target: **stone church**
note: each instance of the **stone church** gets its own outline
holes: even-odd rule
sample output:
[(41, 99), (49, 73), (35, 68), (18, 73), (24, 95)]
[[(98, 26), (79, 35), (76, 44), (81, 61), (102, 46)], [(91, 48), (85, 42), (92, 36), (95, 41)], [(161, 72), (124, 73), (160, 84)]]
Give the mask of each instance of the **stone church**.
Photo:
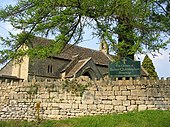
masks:
[[(75, 78), (81, 76), (87, 76), (92, 79), (99, 79), (103, 77), (108, 74), (108, 65), (112, 58), (113, 60), (113, 56), (108, 54), (108, 49), (106, 43), (105, 44), (103, 40), (100, 45), (100, 49), (99, 51), (91, 49), (80, 47), (75, 45), (71, 45), (69, 44), (65, 46), (65, 50), (61, 53), (57, 55), (55, 55), (45, 59), (32, 59), (28, 57), (24, 57), (22, 62), (18, 64), (17, 64), (12, 60), (7, 63), (0, 71), (0, 78), (7, 78), (27, 80), (29, 81), (34, 78), (38, 80), (51, 79)], [(35, 37), (33, 43), (34, 41), (34, 45), (39, 44), (44, 45), (49, 44), (51, 40), (46, 39), (38, 37)], [(141, 72), (145, 75), (147, 74), (143, 71)]]

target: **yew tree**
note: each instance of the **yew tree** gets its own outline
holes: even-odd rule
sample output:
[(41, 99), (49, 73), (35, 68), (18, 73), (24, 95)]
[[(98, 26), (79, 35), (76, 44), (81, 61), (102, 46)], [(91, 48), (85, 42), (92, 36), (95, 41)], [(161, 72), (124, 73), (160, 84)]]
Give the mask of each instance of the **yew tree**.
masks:
[[(20, 58), (25, 55), (32, 57), (47, 57), (57, 53), (60, 53), (66, 44), (73, 42), (76, 44), (83, 41), (83, 36), (86, 31), (85, 28), (91, 29), (93, 36), (100, 38), (105, 40), (117, 56), (123, 57), (126, 56), (133, 58), (135, 53), (156, 52), (160, 50), (161, 48), (165, 48), (169, 41), (163, 41), (165, 36), (169, 37), (170, 33), (170, 4), (169, 0), (17, 0), (17, 3), (14, 5), (9, 5), (4, 8), (0, 8), (0, 22), (8, 22), (17, 30), (24, 31), (21, 33), (14, 36), (11, 32), (9, 37), (5, 38), (1, 37), (1, 45), (3, 45), (3, 49), (1, 49), (0, 54), (1, 64), (7, 60), (15, 58)], [(39, 46), (31, 48), (34, 42), (32, 38), (36, 36), (40, 36), (45, 37), (53, 36), (55, 39), (51, 43), (46, 46)], [(24, 44), (29, 45), (29, 48), (18, 48)]]
[(155, 67), (152, 61), (147, 54), (144, 58), (143, 63), (142, 61), (142, 65), (149, 74), (149, 77), (156, 78), (158, 78), (157, 72), (155, 71)]

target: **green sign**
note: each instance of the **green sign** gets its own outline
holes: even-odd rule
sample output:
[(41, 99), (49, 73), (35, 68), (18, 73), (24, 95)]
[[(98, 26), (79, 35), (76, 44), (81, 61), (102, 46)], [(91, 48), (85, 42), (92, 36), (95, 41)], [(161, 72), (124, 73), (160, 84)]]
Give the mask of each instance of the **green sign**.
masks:
[(119, 61), (115, 62), (111, 62), (109, 65), (109, 73), (110, 77), (139, 77), (141, 73), (140, 70), (141, 72), (141, 68), (140, 61), (133, 61), (132, 59), (125, 57), (123, 58)]

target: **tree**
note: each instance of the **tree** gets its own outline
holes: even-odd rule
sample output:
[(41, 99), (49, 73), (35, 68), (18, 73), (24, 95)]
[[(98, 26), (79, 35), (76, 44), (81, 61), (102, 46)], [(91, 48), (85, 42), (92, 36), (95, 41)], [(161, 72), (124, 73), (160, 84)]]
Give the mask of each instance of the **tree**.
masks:
[(147, 72), (149, 73), (149, 77), (157, 78), (158, 76), (156, 70), (155, 72), (155, 68), (154, 65), (152, 61), (147, 54), (144, 58), (143, 63), (142, 61), (142, 65)]
[[(104, 39), (116, 54), (121, 57), (127, 56), (133, 59), (134, 53), (144, 53), (145, 51), (154, 52), (159, 51), (160, 48), (166, 48), (166, 46), (169, 41), (164, 42), (162, 39), (163, 36), (168, 36), (170, 33), (170, 28), (169, 24), (170, 20), (170, 4), (169, 0), (19, 0), (15, 6), (10, 5), (0, 10), (0, 21), (4, 22), (9, 21), (15, 29), (23, 31), (23, 34), (14, 35), (10, 33), (11, 37), (7, 38), (1, 38), (5, 47), (7, 47), (0, 51), (1, 53), (1, 62), (5, 62), (6, 60), (16, 58), (21, 58), (21, 56), (26, 55), (33, 57), (47, 57), (57, 53), (61, 52), (65, 45), (71, 42), (77, 43), (83, 41), (84, 29), (87, 27), (93, 30), (93, 36)], [(25, 43), (26, 44), (31, 46), (33, 42), (31, 38), (37, 35), (41, 35), (43, 37), (47, 37), (51, 35), (55, 36), (55, 40), (52, 43), (45, 47), (39, 46), (33, 48), (23, 49), (18, 50), (19, 47)]]

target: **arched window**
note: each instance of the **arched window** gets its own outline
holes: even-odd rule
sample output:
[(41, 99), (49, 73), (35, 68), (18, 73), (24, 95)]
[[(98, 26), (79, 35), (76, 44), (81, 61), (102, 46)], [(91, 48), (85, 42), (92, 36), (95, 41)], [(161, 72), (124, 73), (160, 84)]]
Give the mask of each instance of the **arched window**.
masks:
[(48, 65), (48, 70), (47, 71), (48, 73), (52, 73), (53, 71), (52, 65)]

